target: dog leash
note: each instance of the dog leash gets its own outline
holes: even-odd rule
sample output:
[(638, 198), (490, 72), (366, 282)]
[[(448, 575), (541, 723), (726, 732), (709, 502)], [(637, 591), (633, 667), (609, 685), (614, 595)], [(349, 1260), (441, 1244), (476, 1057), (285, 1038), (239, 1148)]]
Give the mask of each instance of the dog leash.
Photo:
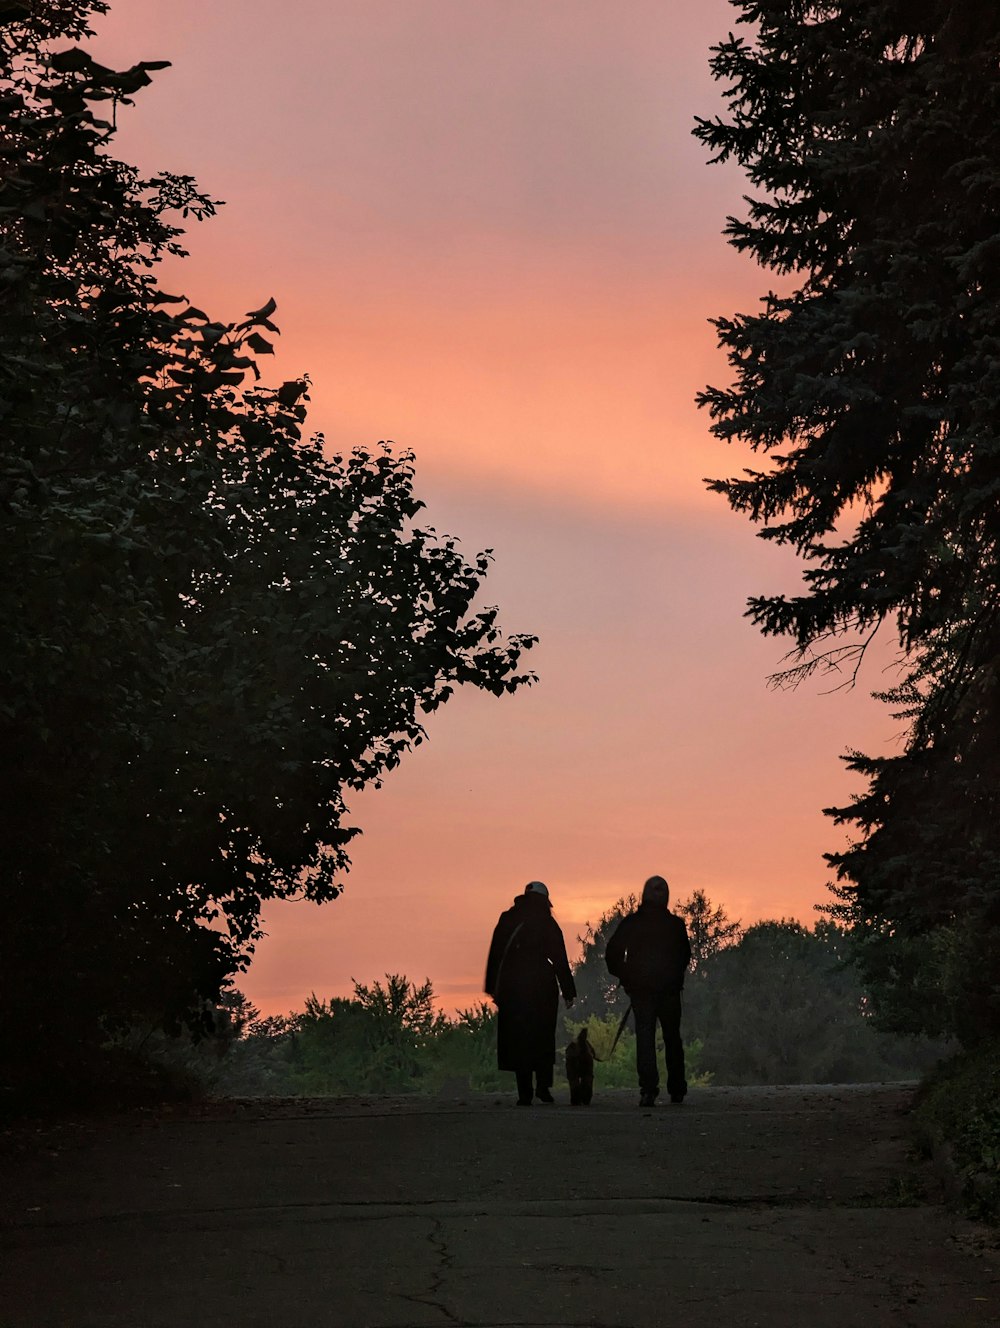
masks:
[(632, 1006), (630, 1002), (619, 1024), (614, 1038), (606, 1058), (599, 1056), (590, 1044), (588, 1038), (587, 1044), (595, 1061), (602, 1062), (610, 1061), (623, 1031), (626, 1025), (628, 1018), (632, 1011)]
[(615, 1036), (608, 1054), (607, 1060), (610, 1060), (614, 1053), (616, 1047), (630, 1015), (632, 1011), (631, 1001), (618, 1026)]

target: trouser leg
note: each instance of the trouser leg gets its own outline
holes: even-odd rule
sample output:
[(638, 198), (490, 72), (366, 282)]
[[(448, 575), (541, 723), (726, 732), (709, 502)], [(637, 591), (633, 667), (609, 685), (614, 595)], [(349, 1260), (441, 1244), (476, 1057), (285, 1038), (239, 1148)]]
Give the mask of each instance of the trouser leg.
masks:
[(640, 1093), (657, 1094), (659, 1086), (659, 1074), (656, 1056), (655, 1040), (657, 1012), (655, 1002), (650, 999), (641, 997), (637, 999), (633, 997), (633, 1011), (635, 1023), (636, 1049), (636, 1064)]
[(515, 1072), (516, 1078), (518, 1094), (518, 1100), (521, 1102), (531, 1103), (533, 1097), (532, 1074), (530, 1070), (523, 1071), (519, 1070)]
[(535, 1079), (538, 1091), (547, 1091), (551, 1089), (554, 1075), (553, 1066), (536, 1069), (535, 1074)]
[(672, 1099), (683, 1098), (687, 1091), (687, 1086), (683, 1043), (680, 1032), (681, 1012), (681, 994), (672, 992), (667, 994), (660, 1003), (659, 1016), (664, 1039), (667, 1079), (667, 1090)]

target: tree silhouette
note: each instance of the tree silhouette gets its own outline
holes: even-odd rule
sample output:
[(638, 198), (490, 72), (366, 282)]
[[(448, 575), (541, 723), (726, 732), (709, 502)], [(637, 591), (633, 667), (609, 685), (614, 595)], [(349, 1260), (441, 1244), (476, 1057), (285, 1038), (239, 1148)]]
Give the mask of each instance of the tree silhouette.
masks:
[(743, 219), (729, 218), (729, 242), (787, 279), (758, 312), (715, 321), (736, 382), (701, 394), (719, 439), (747, 442), (767, 463), (709, 486), (761, 526), (761, 537), (794, 547), (806, 562), (803, 593), (752, 597), (748, 614), (764, 632), (793, 638), (791, 666), (775, 681), (793, 683), (819, 669), (849, 684), (880, 627), (898, 644), (899, 683), (885, 695), (907, 726), (906, 747), (891, 757), (848, 756), (869, 787), (856, 803), (829, 812), (860, 836), (847, 852), (829, 856), (841, 880), (835, 912), (863, 938), (861, 957), (877, 1006), (903, 1028), (955, 1031), (968, 1041), (1000, 1032), (1000, 596), (1000, 381), (996, 352), (1000, 330), (1000, 240), (995, 199), (1000, 175), (1000, 13), (995, 6), (892, 0), (735, 1), (754, 38), (731, 36), (714, 49), (713, 73), (728, 85), (729, 119), (699, 120), (696, 132), (718, 160), (735, 159), (745, 168), (756, 192)]
[(608, 972), (605, 961), (605, 953), (608, 940), (624, 916), (633, 911), (638, 906), (638, 898), (633, 894), (620, 897), (601, 917), (595, 926), (588, 922), (582, 935), (576, 937), (582, 948), (581, 958), (572, 968), (577, 991), (573, 1014), (578, 1022), (584, 1023), (591, 1018), (602, 1018), (611, 1013), (621, 1016), (629, 1006), (627, 996)]
[(722, 949), (738, 942), (743, 932), (742, 923), (730, 919), (723, 905), (713, 906), (704, 891), (699, 889), (694, 891), (689, 899), (679, 903), (676, 910), (685, 920), (692, 951), (691, 970), (695, 971)]
[(737, 943), (724, 947), (704, 963), (685, 988), (685, 1037), (700, 1040), (699, 1066), (718, 1083), (834, 1083), (910, 1077), (932, 1065), (943, 1049), (938, 1045), (919, 1044), (875, 1031), (857, 974), (849, 962), (850, 947), (845, 931), (829, 921), (821, 921), (812, 931), (793, 921), (766, 921), (749, 926)]
[(346, 795), (380, 779), (424, 733), (421, 721), (463, 683), (502, 695), (528, 680), (516, 667), (530, 637), (502, 637), (492, 608), (473, 610), (490, 554), (465, 559), (454, 540), (417, 527), (411, 456), (381, 446), (330, 456), (321, 438), (304, 435), (308, 379), (265, 386), (256, 363), (272, 350), (274, 300), (234, 323), (219, 321), (158, 284), (162, 258), (183, 256), (181, 223), (211, 215), (216, 206), (189, 177), (162, 173), (146, 178), (111, 153), (118, 116), (164, 62), (144, 62), (122, 72), (102, 67), (79, 45), (103, 2), (47, 0), (0, 6), (3, 175), (0, 181), (1, 417), (5, 444), (0, 483), (4, 559), (0, 789), (8, 902), (2, 932), (0, 1011), (4, 1046), (27, 1048), (20, 1070), (76, 1057), (122, 1020), (190, 1019), (213, 1002), (224, 977), (249, 959), (265, 900), (296, 896), (319, 902), (336, 897), (349, 864)]
[[(620, 1017), (628, 1007), (628, 997), (608, 972), (605, 961), (606, 943), (623, 918), (638, 907), (638, 897), (632, 893), (619, 898), (595, 925), (588, 923), (583, 934), (577, 938), (582, 947), (581, 957), (573, 969), (577, 990), (574, 1017), (578, 1024), (616, 1014)], [(695, 890), (689, 899), (678, 902), (674, 910), (685, 919), (692, 948), (692, 972), (721, 949), (736, 942), (742, 934), (741, 923), (730, 920), (723, 906), (713, 905), (703, 890)]]

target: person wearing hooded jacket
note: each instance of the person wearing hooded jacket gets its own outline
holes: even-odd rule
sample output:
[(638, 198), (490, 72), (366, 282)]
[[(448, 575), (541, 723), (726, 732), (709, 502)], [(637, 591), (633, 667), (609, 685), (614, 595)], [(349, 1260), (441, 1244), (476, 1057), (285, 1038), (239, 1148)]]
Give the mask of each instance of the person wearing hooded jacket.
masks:
[(531, 881), (498, 920), (490, 945), (484, 987), (498, 1007), (497, 1063), (500, 1070), (515, 1072), (519, 1105), (531, 1105), (534, 1095), (543, 1103), (554, 1102), (551, 1091), (555, 1059), (555, 1033), (560, 990), (568, 1008), (577, 994), (568, 961), (563, 935), (552, 914), (547, 886), (539, 881)]
[(607, 943), (605, 959), (609, 972), (617, 978), (631, 1000), (635, 1021), (636, 1061), (641, 1107), (653, 1106), (660, 1090), (655, 1040), (657, 1023), (661, 1026), (664, 1039), (668, 1094), (673, 1104), (682, 1104), (687, 1091), (683, 1043), (680, 1035), (681, 997), (685, 973), (691, 957), (691, 948), (684, 920), (669, 910), (669, 885), (662, 876), (651, 876), (645, 883), (639, 907), (621, 921)]

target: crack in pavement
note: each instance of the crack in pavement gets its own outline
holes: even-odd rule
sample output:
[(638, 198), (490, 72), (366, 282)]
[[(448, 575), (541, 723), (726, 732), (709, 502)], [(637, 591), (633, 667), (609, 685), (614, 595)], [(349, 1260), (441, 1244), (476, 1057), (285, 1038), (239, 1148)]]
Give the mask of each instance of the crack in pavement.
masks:
[[(706, 1088), (704, 1113), (575, 1115), (486, 1111), (443, 1114), (438, 1103), (407, 1117), (382, 1104), (321, 1111), (292, 1123), (283, 1110), (254, 1120), (157, 1121), (146, 1133), (102, 1124), (92, 1149), (66, 1157), (49, 1148), (18, 1159), (0, 1207), (0, 1320), (33, 1328), (60, 1328), (79, 1321), (80, 1303), (110, 1328), (213, 1328), (220, 1323), (284, 1324), (289, 1314), (312, 1328), (650, 1328), (670, 1305), (688, 1324), (820, 1324), (824, 1328), (975, 1328), (996, 1323), (1000, 1282), (992, 1245), (983, 1264), (971, 1263), (962, 1225), (918, 1185), (893, 1181), (905, 1164), (902, 1126), (888, 1117), (898, 1099), (867, 1091), (845, 1112), (845, 1094), (827, 1094), (820, 1114), (798, 1092), (752, 1099), (743, 1091), (713, 1098)], [(617, 1165), (579, 1166), (580, 1159), (613, 1159)]]
[(436, 1310), (450, 1323), (460, 1325), (463, 1321), (447, 1307), (441, 1298), (446, 1273), (452, 1268), (453, 1258), (449, 1251), (443, 1232), (443, 1224), (440, 1218), (431, 1218), (431, 1226), (427, 1238), (436, 1256), (436, 1263), (433, 1269), (433, 1279), (427, 1291), (423, 1293), (397, 1293), (400, 1299)]

